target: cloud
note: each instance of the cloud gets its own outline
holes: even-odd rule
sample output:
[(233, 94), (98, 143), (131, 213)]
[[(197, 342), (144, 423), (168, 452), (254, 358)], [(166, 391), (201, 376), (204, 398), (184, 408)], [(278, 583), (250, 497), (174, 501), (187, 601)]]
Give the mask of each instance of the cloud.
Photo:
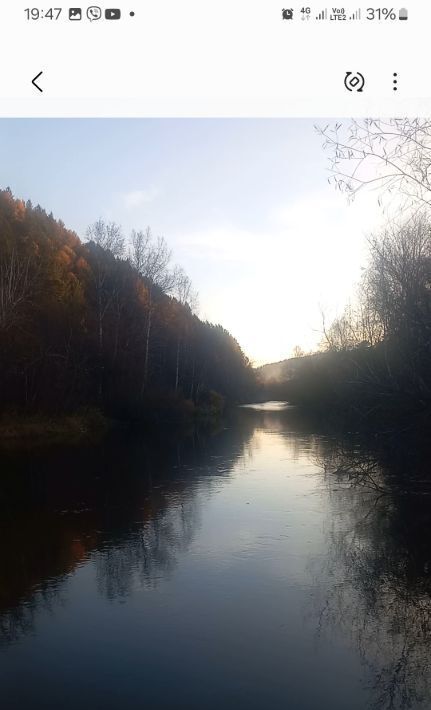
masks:
[(152, 187), (147, 189), (141, 190), (134, 190), (124, 194), (123, 199), (124, 204), (127, 209), (134, 209), (143, 205), (151, 203), (155, 201), (160, 194), (160, 190), (156, 187)]
[(281, 359), (288, 355), (297, 343), (306, 349), (315, 348), (321, 336), (321, 305), (330, 314), (337, 314), (354, 294), (354, 286), (361, 274), (360, 266), (366, 263), (366, 235), (379, 221), (373, 200), (361, 199), (350, 206), (336, 191), (322, 190), (303, 198), (279, 205), (268, 214), (266, 224), (255, 229), (243, 229), (242, 225), (219, 224), (177, 235), (176, 248), (181, 261), (191, 275), (201, 296), (202, 311), (208, 319), (222, 323), (236, 336), (248, 355), (258, 362)]
[(261, 235), (232, 226), (222, 226), (218, 227), (180, 235), (177, 240), (178, 247), (184, 254), (193, 253), (194, 258), (200, 259), (204, 262), (243, 262), (252, 260)]

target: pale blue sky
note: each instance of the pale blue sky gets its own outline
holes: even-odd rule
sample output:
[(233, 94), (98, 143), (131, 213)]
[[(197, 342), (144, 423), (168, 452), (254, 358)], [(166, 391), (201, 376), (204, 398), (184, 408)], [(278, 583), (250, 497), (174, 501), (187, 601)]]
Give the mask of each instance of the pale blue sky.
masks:
[(373, 224), (373, 208), (364, 202), (348, 207), (345, 198), (328, 185), (327, 159), (311, 120), (275, 119), (187, 119), (46, 119), (3, 119), (0, 123), (0, 186), (10, 186), (15, 195), (42, 205), (85, 239), (86, 226), (100, 216), (122, 223), (125, 233), (150, 225), (155, 233), (165, 236), (177, 260), (190, 275), (199, 294), (200, 316), (221, 323), (230, 330), (256, 364), (289, 356), (295, 344), (312, 349), (319, 341), (320, 307), (335, 315), (349, 296), (364, 258), (363, 249), (364, 235)]

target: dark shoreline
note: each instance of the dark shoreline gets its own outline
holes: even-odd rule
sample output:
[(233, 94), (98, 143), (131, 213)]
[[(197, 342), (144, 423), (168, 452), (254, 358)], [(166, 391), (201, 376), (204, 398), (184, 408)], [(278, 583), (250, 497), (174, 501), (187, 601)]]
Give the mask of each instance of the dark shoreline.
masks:
[(67, 414), (50, 415), (42, 413), (28, 414), (22, 412), (4, 413), (0, 419), (0, 445), (13, 445), (25, 441), (61, 441), (65, 440), (74, 441), (80, 441), (87, 438), (99, 437), (110, 431), (115, 425), (114, 421), (109, 419), (96, 409), (89, 409)]
[(0, 418), (0, 448), (18, 447), (23, 444), (35, 445), (40, 444), (62, 443), (69, 444), (88, 442), (96, 443), (116, 431), (154, 431), (158, 429), (167, 430), (167, 429), (180, 430), (196, 426), (202, 427), (213, 426), (219, 421), (224, 413), (223, 409), (218, 410), (214, 408), (189, 406), (168, 409), (163, 407), (145, 410), (136, 418), (120, 418), (108, 416), (96, 408), (85, 408), (75, 412), (54, 414), (17, 412), (3, 413)]

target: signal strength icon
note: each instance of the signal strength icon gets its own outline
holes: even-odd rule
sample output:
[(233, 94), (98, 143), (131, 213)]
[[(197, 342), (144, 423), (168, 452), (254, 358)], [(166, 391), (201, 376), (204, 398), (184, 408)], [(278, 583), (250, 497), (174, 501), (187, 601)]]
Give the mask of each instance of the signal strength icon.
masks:
[(326, 10), (322, 10), (316, 17), (316, 20), (323, 20), (327, 19), (327, 9), (324, 9)]
[(349, 18), (349, 20), (360, 20), (361, 18), (361, 9), (359, 9), (353, 13)]

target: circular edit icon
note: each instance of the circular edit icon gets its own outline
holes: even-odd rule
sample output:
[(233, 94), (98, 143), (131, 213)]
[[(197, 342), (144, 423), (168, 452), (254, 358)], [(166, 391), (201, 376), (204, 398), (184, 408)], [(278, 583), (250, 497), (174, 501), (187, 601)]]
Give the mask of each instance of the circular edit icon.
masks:
[(92, 6), (87, 9), (87, 18), (91, 21), (93, 21), (100, 20), (102, 16), (102, 10), (100, 7), (96, 6)]
[(354, 91), (358, 92), (362, 92), (365, 85), (365, 78), (362, 73), (356, 72), (346, 72), (345, 78), (344, 80), (344, 84), (347, 90), (351, 92)]

